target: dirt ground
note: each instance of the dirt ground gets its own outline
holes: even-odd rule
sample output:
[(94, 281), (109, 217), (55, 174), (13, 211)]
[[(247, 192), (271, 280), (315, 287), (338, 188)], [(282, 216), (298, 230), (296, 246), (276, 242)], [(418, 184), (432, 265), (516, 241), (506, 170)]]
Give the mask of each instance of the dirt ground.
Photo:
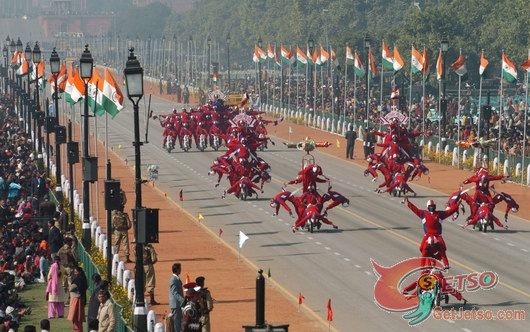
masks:
[[(215, 307), (211, 313), (212, 331), (242, 331), (242, 325), (255, 323), (255, 281), (258, 268), (243, 257), (238, 263), (237, 251), (229, 247), (224, 240), (225, 235), (220, 237), (179, 207), (175, 198), (167, 197), (155, 187), (147, 183), (143, 188), (143, 206), (160, 209), (160, 243), (154, 245), (160, 261), (156, 264), (156, 298), (161, 304), (153, 307), (160, 321), (169, 312), (168, 303), (168, 281), (171, 274), (171, 265), (175, 262), (182, 263), (182, 280), (188, 275), (193, 280), (200, 275), (206, 276), (206, 286), (210, 289), (215, 300)], [(323, 331), (329, 329), (325, 320), (325, 302), (320, 311), (314, 312), (303, 305), (301, 312), (298, 312), (298, 302), (296, 296), (287, 292), (272, 279), (267, 281), (266, 294), (266, 321), (273, 323), (290, 323), (289, 331)], [(314, 129), (282, 122), (279, 126), (269, 128), (269, 133), (287, 141), (289, 136), (288, 127), (292, 127), (291, 141), (298, 141), (308, 136), (318, 141), (330, 141), (334, 145), (321, 151), (333, 157), (356, 164), (360, 173), (366, 164), (363, 158), (361, 141), (357, 142), (355, 149), (357, 160), (345, 160), (345, 140), (341, 136), (322, 132)], [(445, 192), (449, 194), (457, 189), (460, 182), (470, 176), (470, 172), (460, 171), (451, 167), (428, 163), (431, 173), (415, 183)], [(134, 204), (134, 172), (131, 163), (127, 165), (112, 151), (109, 155), (111, 160), (113, 178), (122, 179), (122, 187), (128, 195), (128, 203), (126, 209), (130, 210)], [(496, 184), (497, 188), (512, 194), (519, 203), (527, 201), (530, 195), (527, 187), (511, 184)], [(100, 191), (103, 192), (104, 158), (104, 147), (101, 141), (98, 146), (100, 159)], [(521, 204), (520, 216), (530, 220), (530, 208)], [(77, 171), (76, 188), (81, 188), (81, 172)], [(100, 208), (100, 225), (104, 228), (104, 209)], [(146, 86), (146, 93), (156, 93), (157, 88)], [(96, 194), (100, 201), (100, 207), (104, 206), (103, 195)], [(134, 270), (134, 264), (127, 264), (127, 269)], [(170, 100), (176, 100), (171, 96), (163, 96)], [(134, 257), (134, 247), (131, 245), (131, 252)], [(336, 146), (337, 139), (340, 143), (340, 148)], [(130, 238), (132, 242), (133, 236), (131, 231)]]

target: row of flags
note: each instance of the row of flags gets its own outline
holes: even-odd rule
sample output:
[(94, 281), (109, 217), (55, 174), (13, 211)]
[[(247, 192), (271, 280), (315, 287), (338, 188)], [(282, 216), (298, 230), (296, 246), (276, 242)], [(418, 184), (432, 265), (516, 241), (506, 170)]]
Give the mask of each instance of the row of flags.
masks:
[[(297, 46), (295, 51), (292, 47), (288, 48), (282, 44), (280, 48), (281, 59), (276, 52), (276, 46), (269, 44), (266, 52), (255, 44), (253, 55), (253, 61), (256, 63), (261, 63), (271, 58), (279, 67), (283, 63), (292, 64), (297, 63), (305, 65), (322, 65), (330, 62), (338, 66), (336, 54), (333, 48), (318, 47), (311, 53), (308, 46), (305, 52)], [(394, 45), (393, 54), (390, 50), (383, 39), (382, 43), (381, 54), (382, 63), (384, 69), (393, 70), (395, 74), (406, 65), (396, 45)], [(428, 51), (424, 48), (422, 53), (416, 49), (413, 44), (411, 51), (411, 70), (413, 74), (422, 74), (428, 78), (430, 67)], [(346, 45), (346, 63), (353, 63), (356, 76), (364, 76), (366, 72), (358, 52), (350, 47)], [(510, 60), (503, 50), (502, 53), (502, 77), (509, 82), (515, 82), (517, 79), (517, 68)], [(458, 58), (451, 64), (451, 68), (460, 76), (467, 74), (467, 70), (464, 57), (460, 51)], [(377, 66), (372, 52), (372, 48), (369, 48), (368, 61), (369, 73), (372, 77), (377, 75)], [(441, 50), (439, 50), (436, 66), (437, 77), (438, 81), (442, 79), (443, 64)], [(482, 77), (489, 63), (484, 55), (484, 51), (482, 51), (480, 61), (479, 73)], [(529, 57), (521, 66), (525, 71), (530, 71), (530, 54)]]
[[(123, 107), (123, 96), (122, 92), (108, 68), (105, 68), (104, 75), (102, 78), (97, 68), (94, 68), (93, 75), (88, 84), (88, 90), (89, 104), (96, 116), (101, 116), (107, 113), (114, 118)], [(72, 106), (84, 98), (85, 92), (85, 85), (76, 68), (72, 65), (71, 69), (68, 71), (65, 63), (63, 63), (57, 77), (57, 85), (59, 92), (64, 92), (66, 101)], [(43, 58), (38, 64), (25, 60), (25, 54), (21, 52), (15, 51), (10, 62), (13, 66), (18, 66), (16, 73), (19, 76), (30, 75), (30, 82), (39, 81), (39, 86), (44, 87), (45, 79), (45, 62)], [(48, 78), (48, 82), (51, 83), (51, 88), (52, 96), (55, 92), (55, 78), (53, 75)]]

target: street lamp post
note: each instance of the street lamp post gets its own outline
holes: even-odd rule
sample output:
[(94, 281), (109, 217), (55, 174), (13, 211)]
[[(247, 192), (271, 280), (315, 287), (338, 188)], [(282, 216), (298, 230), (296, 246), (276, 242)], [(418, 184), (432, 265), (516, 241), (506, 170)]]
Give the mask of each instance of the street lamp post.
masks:
[[(314, 99), (313, 90), (313, 68), (309, 63), (308, 66), (308, 74), (309, 78), (308, 83), (309, 87), (308, 92), (309, 98), (308, 102), (313, 104), (313, 119), (315, 118), (316, 112), (316, 100)], [(310, 56), (312, 56), (314, 48), (314, 40), (310, 37), (307, 42), (307, 45), (309, 50)], [(307, 95), (306, 98), (308, 97)]]
[(4, 59), (4, 66), (3, 70), (4, 80), (4, 90), (7, 94), (8, 76), (8, 72), (7, 68), (9, 51), (8, 48), (7, 44), (4, 44), (2, 52)]
[(135, 288), (136, 306), (134, 310), (134, 326), (136, 331), (147, 332), (147, 315), (145, 310), (144, 287), (143, 252), (143, 245), (138, 238), (138, 213), (142, 207), (142, 194), (141, 187), (142, 183), (141, 174), (141, 155), (140, 148), (143, 144), (140, 140), (139, 117), (139, 109), (138, 104), (144, 93), (143, 88), (143, 69), (134, 54), (134, 48), (130, 48), (129, 55), (124, 72), (128, 97), (133, 104), (134, 122), (134, 140), (133, 144), (135, 149), (135, 191), (136, 197), (134, 213), (134, 220), (136, 224), (135, 231)]
[(368, 81), (369, 69), (370, 71), (369, 64), (369, 53), (371, 45), (371, 41), (367, 34), (364, 39), (365, 57), (365, 64), (366, 68), (365, 73), (365, 84), (366, 92), (365, 97), (366, 119), (366, 125), (368, 128), (369, 124), (369, 111), (370, 113), (369, 104), (369, 94)]
[(27, 86), (26, 95), (26, 106), (25, 104), (27, 118), (28, 132), (31, 138), (32, 138), (33, 152), (35, 149), (35, 135), (32, 134), (32, 125), (31, 121), (32, 119), (31, 115), (32, 111), (29, 106), (30, 104), (29, 99), (30, 101), (30, 90), (31, 92), (30, 85), (30, 73), (29, 69), (31, 64), (30, 63), (32, 55), (32, 51), (28, 41), (26, 47), (24, 51), (25, 55), (25, 59), (28, 69), (26, 75), (26, 88)]
[[(258, 81), (257, 79), (258, 86), (258, 90), (259, 100), (261, 100), (261, 78), (262, 74), (261, 59), (258, 62)], [(257, 41), (257, 44), (260, 49), (262, 49), (262, 41), (261, 36), (260, 36)]]
[[(14, 107), (15, 100), (14, 95), (15, 97), (15, 85), (16, 77), (14, 69), (14, 64), (12, 64), (11, 67), (11, 94), (13, 97), (13, 105)], [(11, 39), (11, 41), (9, 45), (9, 50), (11, 55), (14, 55), (14, 53), (16, 49), (16, 47), (14, 39)], [(20, 119), (19, 114), (17, 114), (18, 120), (19, 122), (19, 117)], [(18, 108), (17, 111), (18, 112)]]
[[(38, 166), (42, 172), (43, 165), (42, 146), (41, 127), (42, 121), (40, 105), (39, 88), (39, 69), (42, 56), (40, 48), (38, 42), (36, 42), (32, 54), (32, 58), (33, 62), (36, 66), (35, 70), (36, 70), (35, 90), (36, 100), (35, 119), (36, 117), (38, 144), (37, 150), (38, 162)], [(60, 179), (56, 181), (60, 184)]]
[(88, 250), (91, 245), (91, 239), (89, 217), (90, 206), (89, 208), (90, 201), (89, 197), (90, 193), (89, 185), (90, 181), (89, 182), (87, 171), (90, 167), (89, 145), (89, 119), (88, 96), (88, 85), (89, 81), (92, 77), (93, 71), (93, 59), (87, 44), (80, 60), (80, 75), (84, 82), (85, 93), (84, 110), (83, 117), (84, 115), (83, 136), (83, 176), (83, 227), (82, 242), (84, 247)]
[(228, 90), (231, 91), (231, 86), (230, 67), (230, 40), (231, 42), (230, 34), (228, 34), (226, 39), (227, 47), (227, 70), (228, 70), (227, 74)]
[(441, 108), (440, 110), (442, 118), (442, 126), (443, 130), (442, 135), (444, 138), (446, 134), (447, 112), (447, 108), (446, 85), (446, 55), (448, 50), (449, 44), (448, 37), (444, 34), (441, 40), (442, 62), (443, 67), (442, 70), (442, 78), (441, 76), (442, 88)]
[[(54, 78), (54, 91), (55, 91), (53, 96), (55, 113), (55, 128), (59, 127), (59, 120), (58, 97), (58, 75), (60, 71), (60, 58), (57, 53), (54, 47), (49, 61), (50, 61), (51, 72)], [(61, 152), (60, 143), (58, 143), (57, 135), (57, 131), (55, 131), (55, 142), (56, 164), (56, 175), (55, 173), (57, 183), (56, 188), (56, 194), (58, 202), (62, 202), (63, 196), (61, 184), (61, 181), (60, 181), (62, 173), (61, 166)]]
[(207, 68), (208, 76), (207, 80), (208, 88), (211, 88), (211, 38), (209, 35), (207, 39), (208, 55), (208, 60)]
[[(24, 94), (25, 88), (24, 90), (22, 79), (22, 75), (17, 75), (15, 72), (14, 75), (17, 81), (18, 93), (18, 100), (19, 118), (23, 119), (24, 123), (24, 127), (27, 131), (26, 115), (25, 110), (23, 104)], [(15, 47), (18, 54), (20, 55), (22, 51), (23, 47), (22, 41), (21, 40), (19, 36), (18, 38)], [(22, 64), (18, 62), (18, 58), (17, 60), (17, 64), (18, 66), (22, 65)]]

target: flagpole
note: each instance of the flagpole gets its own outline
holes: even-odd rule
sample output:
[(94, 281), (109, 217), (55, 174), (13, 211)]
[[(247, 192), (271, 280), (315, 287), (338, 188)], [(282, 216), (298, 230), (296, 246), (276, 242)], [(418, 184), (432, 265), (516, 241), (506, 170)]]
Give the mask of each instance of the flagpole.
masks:
[[(344, 126), (347, 130), (346, 123), (346, 109), (347, 91), (347, 80), (348, 82), (347, 75), (347, 67), (348, 59), (346, 56), (345, 60), (345, 64), (344, 81), (344, 90), (343, 97), (344, 101), (343, 106), (343, 128)], [(348, 44), (346, 47), (348, 48)]]
[(339, 131), (335, 128), (335, 124), (334, 103), (334, 88), (333, 83), (334, 85), (333, 78), (333, 69), (332, 64), (333, 60), (332, 57), (331, 48), (328, 44), (328, 51), (329, 55), (328, 64), (329, 71), (330, 73), (328, 82), (329, 82), (328, 86), (331, 86), (331, 92), (330, 90), (331, 96), (331, 103), (332, 123), (331, 128), (333, 134), (335, 130)]
[(289, 61), (288, 68), (288, 112), (290, 112), (291, 102), (291, 88), (292, 70), (291, 64)]
[(269, 103), (271, 102), (270, 95), (270, 74), (269, 76), (270, 68), (269, 70), (270, 59), (267, 53), (267, 67), (266, 65), (267, 78), (266, 83), (267, 81), (267, 102)]
[[(380, 119), (382, 117), (383, 109), (383, 98), (384, 88), (383, 90), (384, 82), (384, 66), (383, 59), (382, 57), (381, 68), (380, 88), (380, 96), (379, 111), (379, 115)], [(381, 131), (382, 127), (382, 123), (383, 122), (379, 121), (379, 131)], [(383, 45), (384, 41), (384, 38), (382, 41), (382, 54), (384, 51)]]
[[(501, 142), (502, 122), (503, 110), (502, 105), (503, 93), (503, 73), (502, 62), (501, 63), (501, 67), (500, 86), (499, 107), (499, 114), (498, 127), (499, 127), (498, 134), (498, 141), (497, 162), (497, 173), (499, 176), (500, 172), (500, 160)], [(501, 57), (501, 61), (505, 61), (504, 60), (504, 48), (502, 51)]]
[[(366, 70), (365, 72), (367, 76), (367, 90), (366, 94), (367, 98), (365, 108), (366, 106), (366, 126), (369, 126), (369, 122), (370, 104), (370, 81), (371, 67), (371, 63), (370, 56), (368, 55), (367, 58), (368, 60), (366, 64)], [(371, 47), (369, 47), (368, 50), (368, 54), (370, 54), (371, 54)]]
[[(461, 117), (461, 106), (460, 108), (461, 102), (461, 75), (458, 75), (458, 95), (457, 116), (457, 141), (460, 141), (461, 137), (460, 129)], [(461, 145), (457, 144), (457, 167), (459, 170), (460, 162), (460, 146)], [(460, 56), (461, 54), (461, 48), (460, 50)]]
[(442, 101), (441, 94), (441, 80), (438, 80), (439, 86), (438, 111), (438, 144), (439, 148), (438, 159), (438, 163), (442, 162), (441, 161), (442, 148), (441, 131), (441, 121), (442, 117), (441, 106), (441, 99)]
[[(283, 66), (283, 62), (281, 58), (281, 53), (279, 58), (280, 62), (280, 92), (279, 90), (280, 96), (280, 105), (282, 109), (283, 107), (283, 87), (284, 75)], [(276, 47), (275, 50), (275, 61), (277, 57), (276, 52)], [(281, 47), (280, 49), (280, 54), (281, 52)], [(288, 122), (289, 121), (288, 119), (288, 115), (287, 118)]]
[[(357, 106), (356, 91), (356, 82), (357, 76), (355, 68), (354, 69), (354, 84), (353, 109), (353, 120), (355, 132), (357, 130), (356, 123), (356, 110)], [(357, 55), (357, 51), (355, 49), (354, 54), (354, 67)]]
[(317, 67), (316, 60), (314, 65), (315, 67), (313, 73), (314, 71), (313, 92), (314, 90), (313, 106), (315, 117), (316, 115), (316, 108), (317, 90)]
[(426, 63), (425, 59), (427, 59), (426, 56), (426, 49), (424, 44), (423, 62), (422, 73), (422, 99), (421, 103), (422, 111), (422, 141), (423, 145), (421, 147), (421, 151), (422, 159), (424, 156), (425, 134), (425, 84), (426, 76), (425, 78)]
[[(523, 127), (523, 166), (521, 169), (521, 183), (524, 183), (525, 168), (526, 136), (526, 125), (528, 122), (528, 118), (527, 120), (528, 114), (528, 68), (526, 71), (526, 101), (524, 111), (524, 121), (525, 125)], [(530, 60), (530, 48), (528, 51), (528, 57)]]
[[(299, 67), (298, 56), (298, 52), (296, 55), (296, 76), (296, 99), (295, 101), (296, 109), (299, 110)], [(297, 48), (298, 50), (298, 47)], [(305, 112), (304, 113), (305, 115)]]
[[(481, 121), (482, 117), (481, 116), (481, 105), (482, 91), (482, 87), (483, 79), (482, 74), (478, 73), (480, 74), (479, 84), (479, 88), (478, 107), (478, 115), (477, 134), (477, 138), (480, 138), (481, 136), (481, 130), (480, 132), (481, 126)], [(484, 51), (485, 50), (482, 50), (482, 56)]]
[[(320, 66), (321, 80), (320, 84), (321, 94), (321, 105), (322, 119), (323, 122), (324, 118), (324, 110), (325, 112), (324, 103), (324, 97), (325, 93), (324, 88), (324, 81), (323, 70), (324, 64), (322, 63), (322, 59), (321, 60)], [(322, 52), (320, 52), (320, 57), (322, 58)], [(321, 49), (322, 51), (322, 46)]]
[[(412, 105), (412, 95), (413, 75), (413, 69), (412, 71), (413, 65), (411, 61), (410, 72), (409, 92), (409, 111), (408, 118), (409, 116), (408, 127), (409, 131), (411, 127), (411, 123)], [(412, 57), (413, 57), (412, 51), (414, 47), (412, 43), (411, 50)]]

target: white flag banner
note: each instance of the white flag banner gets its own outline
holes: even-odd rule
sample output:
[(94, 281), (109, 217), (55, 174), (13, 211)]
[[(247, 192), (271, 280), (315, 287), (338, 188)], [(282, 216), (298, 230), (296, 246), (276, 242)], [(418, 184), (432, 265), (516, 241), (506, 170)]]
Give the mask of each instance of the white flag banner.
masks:
[(245, 242), (245, 241), (249, 239), (250, 238), (241, 231), (239, 233), (239, 248), (242, 248)]

